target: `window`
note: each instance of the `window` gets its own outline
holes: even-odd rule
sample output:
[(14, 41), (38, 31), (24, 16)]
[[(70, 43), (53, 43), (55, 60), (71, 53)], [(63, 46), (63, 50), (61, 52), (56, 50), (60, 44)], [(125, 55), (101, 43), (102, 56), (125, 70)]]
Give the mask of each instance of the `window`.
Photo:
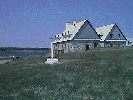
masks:
[(62, 35), (63, 37), (63, 32)]
[(63, 50), (63, 46), (62, 44), (62, 48)]
[(120, 34), (118, 34), (118, 35), (120, 39)]
[(69, 35), (69, 30), (68, 33)]
[(110, 38), (114, 37), (113, 36), (113, 34), (110, 34)]
[(98, 47), (97, 46), (97, 43), (94, 43), (94, 48)]
[(69, 50), (69, 43), (68, 45), (68, 52)]
[(89, 50), (89, 45), (86, 45), (86, 50)]
[(110, 44), (110, 47), (113, 47), (113, 44)]

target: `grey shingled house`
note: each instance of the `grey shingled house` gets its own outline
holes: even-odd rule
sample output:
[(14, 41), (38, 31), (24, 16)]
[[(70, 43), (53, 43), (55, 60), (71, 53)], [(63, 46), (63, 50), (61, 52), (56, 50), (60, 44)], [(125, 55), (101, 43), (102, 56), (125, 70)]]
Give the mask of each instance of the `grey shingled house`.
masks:
[(89, 50), (91, 48), (97, 47), (97, 46), (100, 41), (100, 39), (94, 28), (92, 26), (88, 20), (84, 20), (78, 23), (75, 21), (73, 21), (73, 24), (69, 23), (70, 22), (66, 23), (66, 29), (62, 32), (64, 33), (56, 35), (56, 38), (54, 42), (53, 41), (54, 47), (55, 52), (57, 50), (64, 50), (64, 52), (73, 51), (85, 50)]
[(125, 46), (126, 44), (126, 39), (122, 32), (121, 31), (115, 23), (113, 24), (112, 24), (97, 28), (94, 29), (88, 20), (84, 20), (78, 23), (75, 21), (74, 20), (72, 24), (69, 22), (66, 23), (66, 28), (62, 33), (55, 36), (55, 41), (53, 42), (54, 48), (55, 53), (57, 53), (57, 51), (62, 50), (65, 52), (67, 52), (71, 51), (71, 52), (75, 51), (88, 50), (92, 48), (101, 47), (106, 47), (121, 46)]

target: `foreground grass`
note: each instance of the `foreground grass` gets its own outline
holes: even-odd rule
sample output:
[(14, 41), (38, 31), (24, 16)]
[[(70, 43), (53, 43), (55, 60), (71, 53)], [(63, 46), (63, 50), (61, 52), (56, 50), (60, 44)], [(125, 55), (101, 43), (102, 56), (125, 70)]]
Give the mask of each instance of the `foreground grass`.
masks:
[(45, 65), (44, 62), (47, 59), (44, 57), (35, 57), (33, 58), (29, 57), (21, 58), (18, 60), (9, 62), (0, 66), (0, 98), (4, 100), (43, 100), (47, 99), (52, 100), (50, 99), (72, 100), (74, 99), (79, 100), (83, 99), (98, 100), (105, 100), (109, 99), (112, 100), (112, 99), (116, 100), (120, 99), (121, 100), (132, 100), (133, 98), (133, 49), (131, 48), (107, 48), (103, 49), (102, 48), (98, 49), (95, 49), (85, 52), (66, 53), (66, 54), (55, 56), (61, 60), (68, 60), (68, 62), (67, 63), (52, 65)]

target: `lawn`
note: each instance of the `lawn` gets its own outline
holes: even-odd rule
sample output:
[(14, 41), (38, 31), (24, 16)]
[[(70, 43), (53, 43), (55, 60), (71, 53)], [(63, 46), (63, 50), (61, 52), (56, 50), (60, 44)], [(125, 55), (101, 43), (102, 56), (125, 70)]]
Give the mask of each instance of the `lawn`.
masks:
[(46, 57), (24, 57), (17, 60), (8, 62), (0, 66), (0, 100), (58, 100), (81, 100), (85, 99), (94, 100), (133, 100), (133, 48), (127, 47), (120, 48), (99, 48), (93, 49), (89, 51), (84, 51), (68, 53), (60, 55), (55, 56), (61, 61), (65, 60), (66, 62), (59, 64), (52, 65), (48, 65), (44, 64)]

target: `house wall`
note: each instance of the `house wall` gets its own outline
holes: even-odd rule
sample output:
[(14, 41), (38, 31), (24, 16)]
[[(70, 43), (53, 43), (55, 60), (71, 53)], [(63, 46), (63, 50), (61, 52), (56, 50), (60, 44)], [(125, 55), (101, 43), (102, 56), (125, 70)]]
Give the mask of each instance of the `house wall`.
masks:
[(105, 43), (101, 42), (99, 44), (98, 42), (98, 47), (104, 47)]
[(58, 43), (53, 44), (54, 48), (54, 50), (64, 50), (62, 51), (67, 52), (71, 51), (72, 45), (72, 43), (67, 41), (68, 42), (64, 42)]
[(86, 45), (90, 46), (89, 47), (89, 49), (95, 48), (94, 47), (94, 43), (96, 43), (98, 48), (98, 44), (100, 41), (98, 40), (74, 40), (73, 43), (74, 51), (85, 50), (86, 50)]
[(69, 41), (59, 43), (55, 43), (54, 46), (54, 50), (64, 50), (64, 52), (70, 52), (79, 51), (86, 50), (86, 45), (90, 46), (89, 47), (89, 49), (95, 48), (94, 47), (94, 43), (98, 44), (97, 45), (96, 47), (100, 47), (99, 46), (98, 42), (99, 44), (99, 40), (90, 40), (92, 41), (86, 40), (73, 40), (71, 41), (67, 42)]
[(112, 47), (121, 47), (126, 46), (126, 41), (106, 41), (105, 43), (105, 47), (111, 47), (112, 44)]
[(86, 49), (86, 45), (90, 46), (89, 47), (89, 49), (95, 48), (94, 47), (94, 43), (76, 43), (72, 45), (72, 47), (71, 51), (85, 51)]
[(54, 50), (64, 50), (64, 53), (69, 52), (81, 51), (85, 51), (86, 49), (86, 45), (90, 46), (89, 47), (89, 49), (95, 48), (94, 47), (94, 43), (97, 43), (97, 47), (111, 47), (111, 43), (112, 45), (112, 47), (119, 47), (126, 46), (126, 41), (107, 41), (103, 42), (99, 43), (101, 42), (94, 40), (96, 41), (81, 41), (75, 40), (77, 41), (72, 40), (74, 41), (64, 42), (54, 44)]

